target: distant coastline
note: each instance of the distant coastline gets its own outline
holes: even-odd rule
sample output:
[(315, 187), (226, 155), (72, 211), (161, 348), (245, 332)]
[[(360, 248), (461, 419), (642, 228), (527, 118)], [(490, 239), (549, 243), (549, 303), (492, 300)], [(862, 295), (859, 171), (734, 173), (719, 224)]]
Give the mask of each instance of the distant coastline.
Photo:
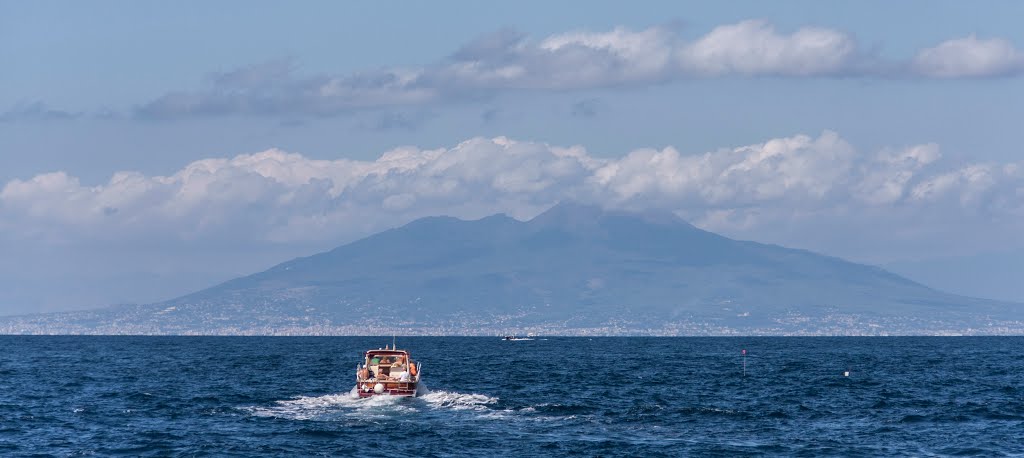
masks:
[[(519, 334), (532, 333), (547, 337), (868, 337), (929, 336), (1024, 336), (1024, 321), (993, 322), (990, 326), (957, 328), (947, 323), (935, 322), (924, 328), (918, 320), (890, 318), (886, 327), (872, 321), (865, 325), (850, 326), (848, 321), (824, 323), (817, 327), (794, 327), (787, 329), (740, 328), (703, 326), (693, 323), (681, 323), (663, 328), (631, 328), (619, 326), (604, 326), (581, 328), (571, 328), (541, 325), (516, 328)], [(194, 329), (165, 329), (101, 325), (93, 327), (69, 327), (58, 322), (50, 322), (46, 315), (0, 318), (0, 335), (38, 335), (155, 336), (419, 336), (455, 337), (460, 336), (496, 337), (508, 334), (508, 328), (489, 327), (471, 328), (451, 326), (370, 327), (358, 325), (246, 328), (233, 327)]]

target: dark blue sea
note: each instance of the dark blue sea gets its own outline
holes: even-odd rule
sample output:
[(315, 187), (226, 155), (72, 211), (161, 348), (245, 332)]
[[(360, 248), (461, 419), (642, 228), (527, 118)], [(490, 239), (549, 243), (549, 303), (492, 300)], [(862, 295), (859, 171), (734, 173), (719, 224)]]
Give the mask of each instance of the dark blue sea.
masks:
[(0, 336), (0, 456), (502, 456), (528, 457), (562, 455), (607, 456), (1000, 456), (1024, 454), (1024, 338), (884, 338), (546, 338), (512, 342), (480, 337), (399, 337), (397, 342), (423, 364), (423, 379), (430, 391), (417, 399), (352, 399), (353, 373), (363, 350), (391, 343), (391, 337), (54, 337)]

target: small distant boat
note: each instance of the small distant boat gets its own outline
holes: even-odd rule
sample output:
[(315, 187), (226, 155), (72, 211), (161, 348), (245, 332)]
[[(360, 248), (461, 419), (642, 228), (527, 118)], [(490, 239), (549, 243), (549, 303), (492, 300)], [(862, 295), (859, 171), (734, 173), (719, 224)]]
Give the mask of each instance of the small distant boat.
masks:
[(360, 398), (382, 395), (389, 396), (412, 397), (417, 395), (422, 370), (421, 363), (412, 360), (408, 351), (385, 346), (384, 348), (366, 351), (364, 355), (364, 362), (357, 367), (356, 380), (356, 389)]
[(526, 341), (535, 340), (531, 337), (521, 338), (514, 335), (507, 335), (503, 337), (503, 340), (508, 341)]

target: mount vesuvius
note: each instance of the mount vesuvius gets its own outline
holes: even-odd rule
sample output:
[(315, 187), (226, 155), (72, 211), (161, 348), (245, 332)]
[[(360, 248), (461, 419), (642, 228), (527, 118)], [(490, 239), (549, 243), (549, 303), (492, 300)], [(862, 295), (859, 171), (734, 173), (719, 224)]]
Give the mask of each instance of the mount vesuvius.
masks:
[(470, 222), (449, 217), (427, 217), (313, 256), (294, 259), (260, 272), (159, 304), (121, 306), (95, 311), (17, 318), (25, 330), (61, 316), (61, 322), (82, 332), (133, 333), (444, 333), (472, 334), (531, 329), (551, 333), (657, 333), (661, 334), (796, 333), (827, 334), (898, 333), (913, 334), (1020, 324), (1020, 305), (945, 294), (881, 269), (803, 250), (730, 239), (695, 227), (669, 213), (633, 213), (564, 202), (526, 222), (498, 214)]

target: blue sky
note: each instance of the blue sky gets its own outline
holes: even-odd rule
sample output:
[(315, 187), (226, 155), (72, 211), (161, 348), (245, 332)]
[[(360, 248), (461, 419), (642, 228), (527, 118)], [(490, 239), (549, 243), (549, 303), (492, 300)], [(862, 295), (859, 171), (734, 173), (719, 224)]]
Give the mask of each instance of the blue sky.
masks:
[(579, 199), (622, 208), (654, 207), (675, 212), (702, 227), (734, 237), (795, 246), (890, 267), (917, 279), (961, 293), (1024, 301), (1024, 291), (1011, 280), (1024, 272), (1016, 254), (1024, 253), (1024, 163), (1020, 162), (1024, 113), (1024, 7), (1018, 2), (988, 2), (983, 9), (960, 2), (744, 2), (720, 4), (653, 2), (635, 5), (607, 2), (306, 3), (4, 2), (0, 4), (0, 240), (7, 254), (0, 264), (9, 291), (0, 297), (0, 314), (55, 310), (162, 299), (434, 213), (473, 218), (500, 211), (525, 219), (561, 199)]

